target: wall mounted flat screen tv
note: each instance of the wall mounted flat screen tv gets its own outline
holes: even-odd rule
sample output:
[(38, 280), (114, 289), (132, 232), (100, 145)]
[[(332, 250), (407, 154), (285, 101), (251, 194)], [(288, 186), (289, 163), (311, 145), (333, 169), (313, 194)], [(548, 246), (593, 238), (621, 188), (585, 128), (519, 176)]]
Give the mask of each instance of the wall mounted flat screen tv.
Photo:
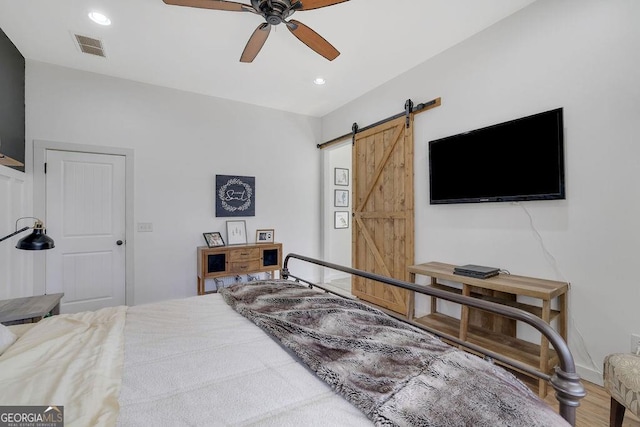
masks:
[(565, 199), (563, 131), (563, 109), (559, 108), (548, 111), (429, 142), (429, 170), (430, 204), (494, 202)]

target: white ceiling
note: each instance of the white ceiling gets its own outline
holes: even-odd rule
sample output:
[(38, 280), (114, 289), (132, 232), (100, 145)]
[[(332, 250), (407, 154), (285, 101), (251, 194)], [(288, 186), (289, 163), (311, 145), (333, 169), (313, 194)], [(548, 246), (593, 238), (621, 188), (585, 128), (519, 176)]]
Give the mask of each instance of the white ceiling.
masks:
[[(318, 32), (342, 53), (331, 63), (298, 41), (283, 25), (274, 27), (265, 45), (253, 63), (240, 63), (239, 58), (249, 37), (262, 20), (259, 15), (167, 5), (161, 0), (0, 0), (0, 26), (26, 59), (45, 62), (63, 66), (312, 116), (321, 117), (535, 1), (530, 0), (354, 0), (321, 9), (296, 12), (292, 17)], [(75, 43), (74, 33), (102, 40), (107, 59), (81, 53)], [(87, 18), (89, 11), (101, 11), (111, 18), (112, 26), (102, 28)], [(312, 82), (318, 75), (328, 80), (325, 86), (316, 86)]]

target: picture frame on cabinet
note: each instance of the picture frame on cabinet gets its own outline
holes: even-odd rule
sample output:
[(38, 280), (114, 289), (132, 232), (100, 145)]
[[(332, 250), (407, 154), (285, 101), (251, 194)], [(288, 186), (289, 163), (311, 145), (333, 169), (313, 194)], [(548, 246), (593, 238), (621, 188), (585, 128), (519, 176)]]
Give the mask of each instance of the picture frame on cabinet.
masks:
[(256, 230), (256, 243), (273, 243), (274, 241), (274, 236), (275, 234), (274, 229), (260, 229)]
[(210, 248), (222, 246), (226, 246), (220, 232), (209, 232), (207, 233), (203, 233), (203, 235), (208, 246)]
[(246, 222), (243, 220), (234, 220), (226, 222), (227, 234), (227, 239), (228, 245), (234, 245), (247, 244)]

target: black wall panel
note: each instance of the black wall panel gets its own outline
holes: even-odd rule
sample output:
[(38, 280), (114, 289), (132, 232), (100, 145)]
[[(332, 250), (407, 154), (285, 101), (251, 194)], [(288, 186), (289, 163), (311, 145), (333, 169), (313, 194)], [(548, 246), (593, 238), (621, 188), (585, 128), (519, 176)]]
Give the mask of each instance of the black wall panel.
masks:
[[(24, 163), (25, 159), (25, 61), (22, 55), (0, 28), (0, 153)], [(24, 171), (24, 166), (15, 168)]]

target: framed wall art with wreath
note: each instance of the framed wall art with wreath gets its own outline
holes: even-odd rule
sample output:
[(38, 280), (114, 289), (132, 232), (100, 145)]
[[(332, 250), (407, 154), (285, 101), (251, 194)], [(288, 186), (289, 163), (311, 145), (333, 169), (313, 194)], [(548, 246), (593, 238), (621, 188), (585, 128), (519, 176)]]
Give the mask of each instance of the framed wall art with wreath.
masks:
[(255, 177), (238, 176), (220, 175), (216, 175), (216, 191), (215, 195), (216, 205), (216, 217), (226, 217), (255, 216)]

